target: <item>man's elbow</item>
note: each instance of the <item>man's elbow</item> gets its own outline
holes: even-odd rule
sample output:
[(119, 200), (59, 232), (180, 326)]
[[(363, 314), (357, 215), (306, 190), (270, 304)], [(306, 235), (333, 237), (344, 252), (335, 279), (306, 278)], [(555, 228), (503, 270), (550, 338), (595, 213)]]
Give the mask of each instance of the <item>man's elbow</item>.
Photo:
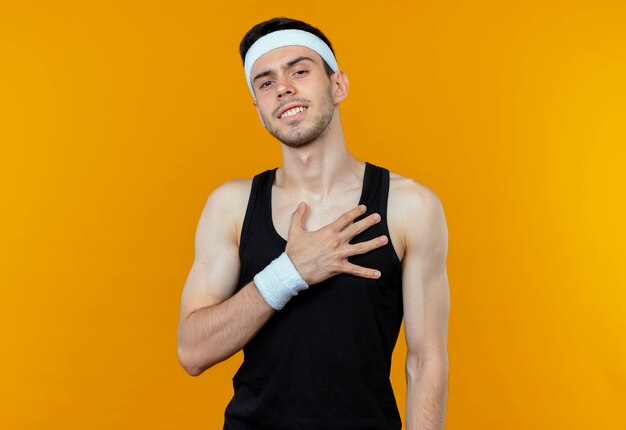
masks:
[(182, 349), (179, 345), (178, 350), (178, 358), (179, 362), (185, 371), (190, 375), (195, 377), (200, 375), (206, 370), (211, 367), (215, 363), (206, 363), (203, 365), (199, 365), (198, 362), (190, 352), (183, 348)]
[(190, 360), (186, 351), (179, 346), (178, 349), (178, 360), (180, 364), (187, 373), (192, 376), (197, 376), (200, 374), (195, 366), (194, 367), (191, 360)]
[(406, 372), (409, 377), (415, 378), (424, 373), (423, 372), (440, 374), (443, 377), (447, 377), (449, 370), (449, 362), (447, 354), (441, 353), (430, 353), (414, 354), (408, 353), (406, 361)]

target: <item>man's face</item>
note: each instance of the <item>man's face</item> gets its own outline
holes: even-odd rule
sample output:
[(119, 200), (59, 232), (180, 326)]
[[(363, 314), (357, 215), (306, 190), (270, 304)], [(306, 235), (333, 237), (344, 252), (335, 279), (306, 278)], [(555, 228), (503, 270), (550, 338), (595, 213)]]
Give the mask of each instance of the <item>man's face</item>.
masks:
[(255, 106), (263, 124), (270, 134), (286, 145), (295, 148), (301, 147), (316, 139), (326, 130), (334, 115), (335, 101), (333, 95), (333, 85), (325, 71), (322, 58), (316, 52), (308, 48), (299, 46), (288, 46), (269, 51), (258, 59), (253, 66), (251, 74), (253, 80), (252, 85), (256, 95)]

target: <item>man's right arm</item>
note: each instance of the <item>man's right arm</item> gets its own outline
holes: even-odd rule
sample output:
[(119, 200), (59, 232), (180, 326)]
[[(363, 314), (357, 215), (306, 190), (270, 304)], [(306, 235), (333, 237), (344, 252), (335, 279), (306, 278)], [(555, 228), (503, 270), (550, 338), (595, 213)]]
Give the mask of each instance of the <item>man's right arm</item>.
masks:
[(181, 310), (178, 331), (178, 355), (180, 363), (189, 374), (196, 376), (212, 366), (226, 359), (241, 349), (247, 344), (276, 311), (266, 303), (252, 281), (242, 288), (237, 294), (233, 294), (236, 287), (240, 270), (237, 239), (237, 211), (244, 211), (251, 185), (249, 180), (233, 180), (225, 183), (212, 192), (207, 200), (198, 224), (195, 240), (195, 250), (194, 261), (183, 290), (181, 302)]

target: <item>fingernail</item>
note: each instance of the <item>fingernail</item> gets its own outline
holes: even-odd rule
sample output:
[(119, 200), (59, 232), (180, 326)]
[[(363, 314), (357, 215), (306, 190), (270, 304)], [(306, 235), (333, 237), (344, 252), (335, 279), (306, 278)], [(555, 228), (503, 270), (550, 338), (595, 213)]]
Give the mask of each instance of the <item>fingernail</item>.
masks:
[(387, 243), (387, 239), (388, 240), (386, 236), (382, 236), (381, 238), (380, 236), (380, 241), (383, 243)]
[(375, 214), (374, 215), (374, 220), (379, 221), (380, 221), (381, 218), (379, 214), (377, 213)]
[(365, 212), (366, 211), (366, 207), (365, 205), (361, 205), (359, 206), (362, 212)]
[(379, 271), (375, 271), (374, 274), (375, 278), (376, 276), (377, 278), (381, 276), (381, 272)]

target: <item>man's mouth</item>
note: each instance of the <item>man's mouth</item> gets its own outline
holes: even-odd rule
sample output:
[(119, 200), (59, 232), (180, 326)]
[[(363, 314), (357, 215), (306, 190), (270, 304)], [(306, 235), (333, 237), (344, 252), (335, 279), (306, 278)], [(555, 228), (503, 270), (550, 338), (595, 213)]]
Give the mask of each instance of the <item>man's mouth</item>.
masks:
[(299, 106), (289, 109), (282, 113), (279, 117), (281, 119), (285, 119), (293, 117), (298, 115), (303, 112), (307, 110), (307, 108), (303, 106)]

